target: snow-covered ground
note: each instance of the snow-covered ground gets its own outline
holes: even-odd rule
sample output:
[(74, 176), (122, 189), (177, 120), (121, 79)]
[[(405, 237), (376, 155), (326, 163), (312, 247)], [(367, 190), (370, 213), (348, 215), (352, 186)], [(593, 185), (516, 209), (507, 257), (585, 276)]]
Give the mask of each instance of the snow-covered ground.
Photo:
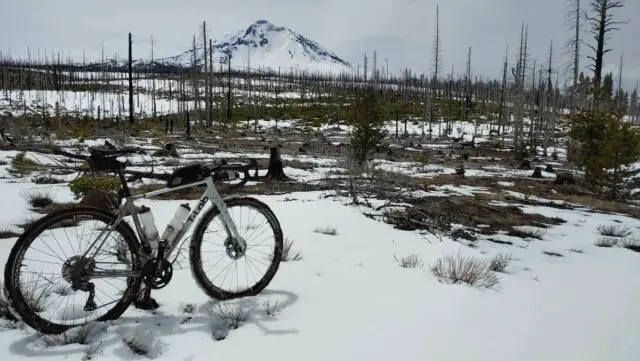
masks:
[[(640, 254), (621, 247), (603, 248), (593, 245), (601, 237), (596, 228), (602, 224), (619, 224), (629, 228), (635, 237), (640, 237), (640, 220), (620, 215), (537, 206), (518, 206), (526, 212), (564, 219), (566, 223), (541, 230), (541, 240), (528, 241), (503, 234), (491, 236), (514, 245), (497, 244), (480, 238), (473, 249), (446, 237), (441, 239), (401, 230), (363, 215), (364, 209), (346, 205), (347, 201), (318, 192), (255, 197), (267, 203), (279, 218), (286, 238), (293, 241), (293, 251), (302, 254), (302, 260), (283, 262), (273, 281), (259, 296), (222, 303), (247, 310), (249, 318), (220, 341), (214, 339), (212, 310), (213, 304), (192, 279), (187, 262), (181, 260), (170, 286), (153, 293), (162, 307), (153, 313), (131, 308), (119, 319), (97, 327), (101, 332), (87, 345), (44, 346), (40, 336), (30, 329), (0, 329), (0, 347), (6, 351), (1, 360), (14, 361), (30, 358), (55, 361), (83, 359), (88, 349), (98, 350), (94, 360), (130, 360), (147, 358), (136, 354), (123, 341), (134, 337), (153, 351), (146, 356), (161, 360), (241, 360), (257, 358), (313, 361), (398, 360), (591, 361), (614, 360), (618, 361), (637, 360), (640, 350), (637, 336), (640, 331), (640, 287), (633, 276), (640, 272)], [(460, 254), (484, 259), (510, 254), (511, 259), (495, 288), (487, 289), (439, 282), (430, 269), (443, 256)], [(66, 185), (36, 185), (25, 179), (0, 179), (0, 224), (18, 232), (17, 224), (39, 215), (31, 211), (23, 196), (37, 188), (49, 189), (57, 203), (74, 200)], [(158, 228), (162, 230), (182, 201), (140, 201), (152, 208)], [(444, 184), (417, 195), (445, 197), (452, 193), (469, 196), (486, 189)], [(2, 266), (16, 238), (0, 239), (0, 262)], [(312, 173), (288, 167), (287, 174), (301, 181), (314, 180)], [(397, 260), (413, 255), (418, 262), (415, 268), (402, 268)], [(316, 231), (323, 228), (335, 228), (334, 236)], [(5, 161), (15, 153), (0, 152)], [(513, 184), (501, 181), (506, 188)], [(0, 166), (4, 173), (9, 165)]]

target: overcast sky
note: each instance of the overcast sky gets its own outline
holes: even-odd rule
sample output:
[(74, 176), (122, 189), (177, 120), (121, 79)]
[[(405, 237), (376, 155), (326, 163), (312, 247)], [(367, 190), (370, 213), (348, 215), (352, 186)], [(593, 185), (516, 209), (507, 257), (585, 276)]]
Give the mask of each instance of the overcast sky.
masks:
[[(216, 39), (246, 27), (258, 19), (266, 19), (277, 25), (285, 26), (316, 41), (353, 64), (362, 63), (363, 53), (377, 50), (380, 65), (387, 57), (391, 72), (408, 66), (416, 72), (430, 72), (432, 68), (432, 42), (435, 26), (435, 8), (439, 1), (442, 47), (442, 69), (448, 73), (454, 67), (455, 73), (464, 71), (468, 47), (472, 46), (472, 72), (477, 75), (499, 77), (502, 71), (502, 60), (508, 43), (510, 51), (509, 58), (511, 65), (515, 60), (521, 21), (529, 25), (530, 52), (534, 58), (546, 62), (550, 40), (554, 42), (556, 65), (566, 62), (559, 54), (561, 47), (570, 35), (564, 24), (568, 0), (292, 0), (239, 0), (231, 1), (209, 0), (117, 0), (98, 1), (64, 0), (0, 0), (0, 50), (15, 57), (25, 56), (28, 46), (33, 54), (63, 51), (81, 59), (83, 49), (88, 59), (100, 59), (100, 43), (104, 43), (106, 53), (126, 55), (126, 34), (131, 31), (136, 42), (134, 57), (148, 57), (150, 53), (150, 35), (154, 35), (156, 56), (175, 55), (189, 48), (192, 35), (197, 32), (199, 23), (206, 19), (212, 37)], [(605, 70), (614, 71), (616, 82), (621, 52), (624, 53), (624, 86), (632, 90), (640, 79), (640, 0), (626, 0), (626, 7), (616, 12), (616, 18), (632, 20), (613, 35), (610, 45), (614, 50), (605, 57)], [(583, 57), (587, 55), (588, 48), (583, 47)], [(636, 19), (631, 19), (631, 14), (637, 14)], [(588, 65), (585, 57), (581, 64)]]

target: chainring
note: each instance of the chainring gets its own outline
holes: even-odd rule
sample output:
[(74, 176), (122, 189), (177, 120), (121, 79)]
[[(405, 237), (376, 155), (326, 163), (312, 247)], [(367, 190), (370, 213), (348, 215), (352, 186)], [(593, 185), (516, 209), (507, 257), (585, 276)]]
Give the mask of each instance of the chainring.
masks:
[(142, 275), (143, 281), (148, 288), (153, 289), (160, 289), (167, 286), (172, 278), (173, 272), (173, 268), (171, 263), (165, 259), (154, 258), (145, 262), (142, 268)]

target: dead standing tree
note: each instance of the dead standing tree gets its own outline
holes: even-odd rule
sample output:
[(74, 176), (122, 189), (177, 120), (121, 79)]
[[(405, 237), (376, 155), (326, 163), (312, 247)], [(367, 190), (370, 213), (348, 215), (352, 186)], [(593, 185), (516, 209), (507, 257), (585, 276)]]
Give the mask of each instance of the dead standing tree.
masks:
[(615, 9), (624, 7), (624, 0), (592, 0), (589, 7), (592, 14), (586, 11), (583, 12), (584, 17), (590, 26), (589, 30), (597, 44), (594, 46), (586, 42), (586, 46), (592, 50), (594, 54), (586, 57), (594, 62), (588, 67), (594, 72), (593, 85), (594, 92), (597, 100), (601, 94), (602, 72), (604, 55), (612, 50), (609, 48), (605, 48), (607, 42), (611, 37), (611, 32), (619, 30), (619, 25), (628, 23), (628, 21), (614, 21), (612, 13)]

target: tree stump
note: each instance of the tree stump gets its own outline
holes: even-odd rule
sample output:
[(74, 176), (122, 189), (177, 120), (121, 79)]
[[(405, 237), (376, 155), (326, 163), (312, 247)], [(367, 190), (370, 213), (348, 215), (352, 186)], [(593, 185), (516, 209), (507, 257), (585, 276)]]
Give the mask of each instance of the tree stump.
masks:
[(283, 164), (281, 159), (280, 148), (276, 146), (270, 148), (270, 156), (269, 160), (268, 171), (265, 178), (269, 181), (284, 181), (290, 179), (285, 174), (283, 170)]
[(165, 150), (167, 150), (169, 152), (169, 156), (176, 158), (178, 158), (180, 157), (178, 152), (177, 151), (177, 147), (172, 143), (168, 143), (167, 145), (166, 143)]
[(540, 167), (536, 167), (533, 172), (532, 176), (530, 177), (535, 178), (542, 178), (542, 168)]
[(5, 135), (4, 128), (0, 128), (0, 148), (11, 148), (15, 147), (14, 143), (13, 142), (9, 137)]

